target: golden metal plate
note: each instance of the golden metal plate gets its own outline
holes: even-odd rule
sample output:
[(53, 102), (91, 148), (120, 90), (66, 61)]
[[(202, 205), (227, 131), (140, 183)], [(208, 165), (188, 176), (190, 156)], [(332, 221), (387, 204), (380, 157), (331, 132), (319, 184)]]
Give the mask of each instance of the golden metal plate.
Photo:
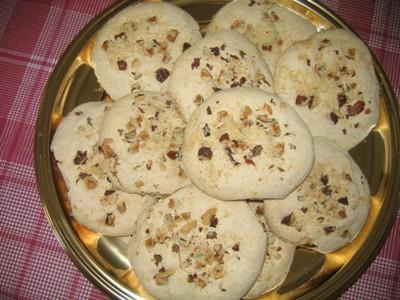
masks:
[[(110, 296), (117, 299), (153, 299), (143, 288), (130, 267), (126, 255), (126, 238), (116, 238), (104, 237), (81, 226), (70, 216), (65, 186), (50, 152), (50, 145), (53, 133), (62, 117), (79, 104), (85, 102), (102, 100), (106, 95), (98, 84), (91, 66), (91, 50), (96, 32), (110, 17), (133, 2), (124, 0), (117, 3), (91, 21), (72, 42), (58, 63), (49, 81), (40, 107), (37, 124), (35, 152), (38, 183), (42, 203), (49, 222), (56, 236), (70, 257), (88, 278)], [(400, 142), (399, 113), (394, 94), (389, 82), (381, 66), (375, 59), (375, 68), (381, 87), (381, 106), (379, 122), (369, 136), (350, 153), (360, 166), (371, 185), (372, 205), (367, 222), (359, 236), (351, 243), (338, 251), (327, 254), (321, 254), (301, 248), (297, 249), (294, 261), (286, 281), (277, 289), (259, 298), (262, 299), (333, 299), (346, 290), (366, 269), (381, 248), (391, 228), (399, 207), (399, 166), (398, 162)], [(319, 30), (334, 27), (342, 27), (349, 28), (342, 20), (326, 8), (315, 1), (297, 0), (280, 0), (282, 4), (302, 15), (312, 22)], [(213, 14), (228, 1), (208, 0), (177, 0), (173, 2), (187, 10), (203, 26), (208, 23)]]

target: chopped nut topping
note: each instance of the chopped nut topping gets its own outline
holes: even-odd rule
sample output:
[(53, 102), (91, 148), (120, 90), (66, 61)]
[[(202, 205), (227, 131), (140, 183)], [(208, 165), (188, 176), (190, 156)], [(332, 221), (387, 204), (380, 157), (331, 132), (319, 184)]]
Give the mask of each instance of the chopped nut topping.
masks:
[(237, 243), (232, 247), (232, 250), (238, 252), (240, 249), (240, 245), (241, 244)]
[(207, 137), (211, 135), (210, 129), (208, 125), (209, 124), (205, 124), (205, 126), (203, 128), (203, 134), (206, 138)]
[(126, 40), (127, 38), (126, 34), (124, 33), (126, 32), (122, 32), (114, 36), (115, 41), (116, 40), (120, 39), (122, 40)]
[(235, 29), (239, 28), (240, 26), (244, 24), (244, 21), (240, 20), (234, 20), (231, 25), (230, 28), (234, 30)]
[(246, 164), (256, 166), (253, 160), (248, 158), (247, 157), (247, 156), (242, 157), (244, 158)]
[(341, 107), (346, 103), (347, 99), (346, 95), (345, 95), (341, 93), (337, 95), (338, 106)]
[(147, 239), (146, 239), (144, 243), (146, 248), (149, 249), (153, 248), (155, 245), (155, 243), (153, 239), (151, 238)]
[(293, 213), (290, 213), (290, 214), (286, 216), (283, 219), (282, 217), (281, 223), (288, 226), (292, 226), (294, 222), (294, 217)]
[(156, 266), (160, 265), (159, 264), (162, 260), (162, 256), (158, 254), (154, 254), (154, 258)]
[(355, 48), (349, 48), (347, 52), (346, 58), (351, 59), (349, 60), (354, 60), (355, 58)]
[(186, 212), (182, 213), (182, 218), (185, 220), (189, 220), (191, 217), (191, 213), (189, 212)]
[(179, 31), (174, 29), (173, 29), (169, 31), (167, 35), (167, 40), (171, 42), (175, 42), (176, 39), (179, 33)]
[(215, 228), (217, 226), (218, 222), (218, 218), (215, 217), (215, 215), (211, 215), (210, 222), (210, 227), (214, 227)]
[(115, 226), (114, 221), (115, 221), (115, 217), (113, 213), (107, 213), (106, 216), (105, 221), (105, 225), (107, 226), (111, 226), (111, 227)]
[(206, 236), (207, 239), (216, 239), (217, 237), (217, 233), (214, 231), (210, 231), (212, 232), (208, 232)]
[(262, 206), (258, 205), (256, 209), (256, 214), (259, 216), (264, 216), (264, 206)]
[(195, 227), (196, 229), (197, 224), (197, 221), (196, 220), (192, 220), (188, 222), (184, 225), (184, 226), (180, 228), (180, 232), (181, 232), (186, 235), (190, 233), (190, 231), (192, 231)]
[(272, 50), (272, 45), (263, 44), (261, 48), (262, 48), (263, 51), (266, 51), (271, 52)]
[(122, 70), (126, 70), (127, 68), (127, 62), (124, 60), (118, 60), (117, 63), (118, 69), (122, 71)]
[(170, 198), (168, 203), (168, 207), (171, 209), (174, 209), (175, 207), (175, 203), (174, 199)]
[(214, 279), (215, 280), (219, 279), (224, 277), (224, 269), (222, 264), (217, 264), (211, 269), (210, 273), (210, 277)]
[(347, 206), (349, 203), (348, 204), (348, 199), (345, 195), (345, 197), (342, 197), (337, 200), (338, 202), (342, 204)]
[(326, 232), (325, 233), (329, 234), (335, 231), (336, 229), (336, 227), (334, 226), (327, 226), (322, 229)]
[(254, 146), (251, 150), (252, 156), (255, 157), (260, 155), (263, 149), (262, 145), (258, 145)]
[(109, 46), (109, 41), (107, 40), (105, 40), (102, 45), (103, 46), (101, 46), (104, 51), (108, 51), (107, 50)]
[(75, 157), (73, 161), (75, 165), (81, 165), (85, 164), (88, 158), (87, 155), (87, 151), (83, 151), (83, 152), (78, 150)]
[(113, 150), (111, 146), (110, 145), (113, 141), (113, 139), (107, 138), (105, 138), (99, 149), (104, 155), (106, 159), (107, 158), (116, 157), (116, 155)]
[(139, 147), (140, 147), (139, 143), (135, 143), (133, 144), (129, 147), (128, 151), (130, 154), (134, 154), (138, 152), (139, 152)]
[(225, 147), (225, 152), (228, 157), (233, 164), (235, 166), (241, 165), (240, 164), (240, 163), (234, 159), (236, 158), (233, 157), (233, 153), (230, 147)]
[(199, 94), (197, 95), (196, 96), (194, 101), (193, 101), (196, 106), (197, 106), (201, 105), (204, 101), (204, 98)]
[(242, 119), (243, 118), (247, 118), (250, 115), (252, 114), (252, 109), (248, 106), (246, 105), (243, 110), (241, 114)]
[(181, 166), (178, 166), (178, 176), (186, 179), (187, 178), (186, 174), (184, 170)]
[(184, 42), (182, 48), (182, 52), (184, 52), (189, 48), (191, 47), (191, 44), (186, 42)]
[(192, 63), (191, 66), (192, 71), (195, 67), (197, 69), (199, 67), (200, 63), (200, 58), (194, 58)]
[(210, 81), (212, 78), (212, 76), (208, 69), (204, 68), (201, 69), (201, 73), (200, 75), (202, 80), (206, 81)]
[(333, 123), (333, 124), (337, 124), (339, 117), (338, 115), (333, 112), (331, 112), (329, 116), (331, 120)]
[(211, 160), (212, 158), (213, 153), (209, 147), (200, 147), (198, 151), (198, 157), (200, 161), (205, 160)]
[(84, 184), (87, 189), (91, 190), (97, 187), (97, 181), (94, 177), (90, 175), (90, 176), (85, 177), (83, 180)]
[(264, 114), (263, 115), (259, 115), (255, 118), (258, 120), (264, 123), (267, 123), (271, 121), (271, 120), (268, 115)]
[(156, 79), (160, 82), (162, 83), (163, 82), (168, 78), (170, 74), (168, 70), (164, 68), (160, 68), (156, 70)]
[(140, 188), (144, 186), (144, 182), (142, 181), (136, 181), (135, 184), (136, 188)]
[(173, 244), (171, 250), (172, 248), (172, 252), (177, 253), (181, 252), (180, 251), (180, 248), (178, 244), (175, 243)]
[(209, 209), (201, 216), (201, 220), (203, 225), (210, 225), (211, 221), (211, 217), (216, 215), (217, 210), (218, 209), (214, 207)]
[(165, 269), (166, 268), (161, 268), (157, 274), (152, 278), (155, 279), (157, 285), (161, 285), (160, 286), (168, 284), (169, 278), (171, 276), (176, 272), (175, 268), (171, 268)]
[(210, 50), (214, 55), (215, 56), (216, 56), (220, 55), (220, 51), (219, 47), (211, 47)]
[(218, 115), (219, 118), (223, 118), (229, 115), (228, 114), (226, 111), (225, 111), (220, 111), (219, 110)]
[(343, 209), (344, 210), (340, 210), (338, 213), (339, 216), (344, 219), (345, 218), (347, 218), (347, 215), (345, 210)]
[(302, 105), (306, 102), (308, 98), (306, 96), (298, 95), (297, 95), (295, 103), (297, 105)]
[(211, 108), (208, 106), (206, 110), (208, 115), (211, 115), (212, 113)]
[(180, 152), (176, 151), (169, 150), (171, 151), (168, 151), (166, 155), (172, 160), (175, 160), (180, 157)]
[(109, 196), (115, 193), (117, 191), (113, 190), (106, 190), (104, 193), (105, 196)]
[(322, 185), (327, 185), (329, 181), (329, 179), (328, 175), (324, 174), (326, 175), (322, 175), (320, 178), (320, 181), (324, 184)]
[(219, 142), (223, 144), (228, 144), (230, 140), (229, 134), (227, 133), (225, 133), (221, 135), (219, 139)]
[(126, 206), (125, 202), (122, 202), (117, 204), (117, 209), (119, 212), (119, 213), (123, 214), (126, 210)]
[(147, 19), (147, 21), (148, 23), (155, 24), (159, 21), (158, 20), (157, 16), (153, 16)]
[(362, 101), (358, 101), (352, 105), (347, 107), (347, 112), (349, 116), (355, 116), (359, 114), (363, 111), (365, 107), (365, 103)]

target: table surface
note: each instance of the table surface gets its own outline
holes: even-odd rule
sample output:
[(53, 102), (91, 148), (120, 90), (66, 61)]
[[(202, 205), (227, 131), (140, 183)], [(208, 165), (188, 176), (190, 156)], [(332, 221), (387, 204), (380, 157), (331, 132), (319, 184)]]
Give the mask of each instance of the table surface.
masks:
[[(0, 169), (0, 299), (108, 299), (105, 295), (86, 279), (68, 257), (52, 232), (44, 214), (37, 190), (34, 166), (34, 146), (35, 126), (40, 100), (46, 83), (60, 56), (74, 37), (87, 23), (94, 16), (111, 4), (110, 0), (73, 1), (61, 0), (55, 1), (43, 0), (29, 1), (1, 0), (0, 5)], [(400, 0), (373, 1), (365, 0), (321, 0), (324, 4), (341, 16), (362, 38), (366, 42), (386, 71), (395, 91), (398, 100), (400, 92)], [(379, 254), (365, 273), (340, 299), (400, 299), (400, 214), (387, 241)]]

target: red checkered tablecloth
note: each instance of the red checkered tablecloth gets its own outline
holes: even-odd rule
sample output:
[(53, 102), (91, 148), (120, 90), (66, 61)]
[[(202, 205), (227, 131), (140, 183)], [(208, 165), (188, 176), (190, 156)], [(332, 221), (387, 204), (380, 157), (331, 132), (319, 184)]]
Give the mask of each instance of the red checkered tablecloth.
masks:
[[(33, 150), (34, 145), (35, 125), (41, 96), (47, 81), (60, 56), (73, 38), (85, 25), (89, 20), (113, 1), (107, 0), (95, 1), (40, 0), (32, 1), (0, 0), (0, 299), (108, 299), (87, 280), (71, 262), (52, 232), (44, 214), (36, 187)], [(398, 100), (400, 95), (400, 0), (354, 0), (323, 0), (322, 2), (346, 20), (352, 27), (368, 44), (386, 71), (393, 86)], [(400, 215), (398, 215), (395, 225), (387, 241), (377, 257), (360, 279), (340, 299), (400, 299)]]

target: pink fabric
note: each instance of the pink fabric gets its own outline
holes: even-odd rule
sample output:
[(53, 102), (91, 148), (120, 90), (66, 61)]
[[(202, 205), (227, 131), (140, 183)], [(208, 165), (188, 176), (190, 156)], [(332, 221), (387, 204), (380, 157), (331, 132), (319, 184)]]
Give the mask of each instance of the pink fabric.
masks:
[[(35, 125), (40, 99), (47, 80), (58, 59), (76, 34), (81, 30), (90, 19), (110, 4), (111, 0), (70, 1), (64, 0), (54, 1), (46, 0), (28, 1), (4, 0), (0, 3), (0, 200), (0, 299), (108, 299), (105, 295), (92, 285), (78, 270), (69, 259), (51, 231), (41, 206), (36, 186), (33, 152)], [(400, 92), (400, 1), (396, 0), (377, 1), (363, 0), (350, 1), (342, 0), (323, 0), (322, 2), (341, 16), (352, 26), (368, 44), (386, 71), (399, 99)], [(360, 279), (340, 299), (400, 299), (400, 215), (398, 218), (389, 238), (378, 256)]]

